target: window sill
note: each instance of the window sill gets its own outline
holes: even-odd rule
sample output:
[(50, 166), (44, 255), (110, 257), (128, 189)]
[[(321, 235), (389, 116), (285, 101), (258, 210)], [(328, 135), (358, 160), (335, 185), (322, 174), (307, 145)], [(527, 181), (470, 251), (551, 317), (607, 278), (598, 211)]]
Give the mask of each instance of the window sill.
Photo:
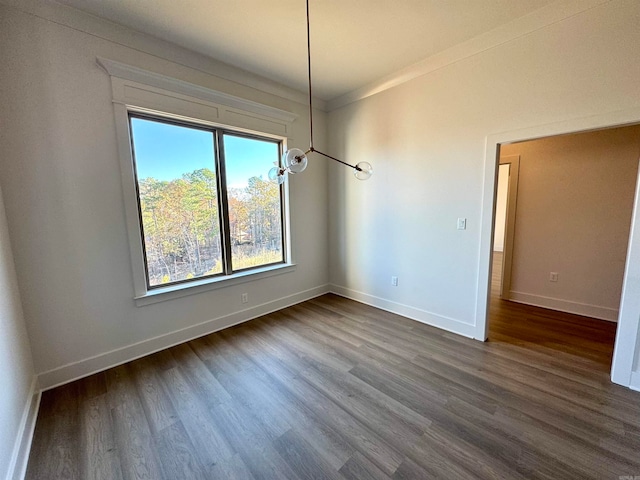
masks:
[(236, 273), (228, 276), (211, 278), (151, 290), (144, 294), (133, 298), (137, 307), (169, 300), (200, 293), (207, 291), (218, 289), (262, 279), (295, 271), (296, 264), (277, 264), (279, 265), (265, 267)]

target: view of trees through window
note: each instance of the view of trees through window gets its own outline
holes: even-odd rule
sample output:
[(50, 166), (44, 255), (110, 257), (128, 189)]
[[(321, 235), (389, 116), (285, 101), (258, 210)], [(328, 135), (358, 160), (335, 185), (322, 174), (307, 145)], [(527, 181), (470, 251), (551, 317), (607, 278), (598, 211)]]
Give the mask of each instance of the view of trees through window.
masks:
[[(141, 117), (131, 116), (131, 132), (138, 184), (139, 200), (149, 288), (201, 277), (225, 273), (225, 258), (230, 258), (233, 271), (284, 261), (282, 238), (282, 213), (280, 186), (265, 179), (266, 173), (279, 159), (279, 143), (275, 141), (224, 133), (219, 150), (223, 151), (227, 202), (223, 206), (219, 188), (219, 170), (216, 159), (216, 136), (214, 131)], [(220, 226), (225, 219), (229, 227), (229, 241), (225, 243)]]

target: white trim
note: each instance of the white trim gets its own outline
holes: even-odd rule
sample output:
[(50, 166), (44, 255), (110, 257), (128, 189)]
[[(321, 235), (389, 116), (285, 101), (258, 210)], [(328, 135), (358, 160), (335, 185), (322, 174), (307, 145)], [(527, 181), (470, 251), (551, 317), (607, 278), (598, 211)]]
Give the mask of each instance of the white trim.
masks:
[[(484, 173), (481, 214), (480, 223), (481, 227), (480, 234), (475, 319), (475, 338), (486, 339), (488, 328), (487, 322), (491, 279), (491, 256), (494, 215), (495, 183), (497, 171), (497, 154), (499, 145), (509, 143), (547, 137), (640, 123), (640, 108), (628, 109), (568, 120), (505, 132), (488, 135), (485, 142)], [(640, 227), (640, 209), (638, 205), (640, 197), (640, 180), (636, 187), (635, 202), (628, 248), (612, 367), (612, 382), (625, 386), (630, 386), (631, 372), (639, 341), (640, 313)]]
[[(632, 382), (633, 367), (640, 341), (640, 167), (639, 165), (635, 194), (627, 252), (620, 304), (619, 325), (617, 330), (612, 363), (611, 378), (614, 383), (630, 386)], [(638, 122), (640, 122), (640, 109), (637, 109)]]
[(269, 266), (245, 271), (241, 271), (232, 275), (216, 277), (174, 285), (156, 289), (150, 290), (145, 294), (135, 298), (136, 306), (142, 306), (191, 295), (207, 291), (231, 286), (262, 279), (295, 271), (296, 264), (279, 264), (274, 266)]
[[(506, 216), (504, 230), (504, 239), (503, 243), (504, 247), (502, 266), (502, 275), (501, 294), (503, 299), (509, 299), (509, 293), (511, 285), (514, 244), (516, 225), (520, 164), (520, 155), (510, 155), (499, 158), (499, 165), (510, 165), (508, 185), (508, 192)], [(494, 209), (494, 211), (497, 207), (497, 197)], [(495, 232), (495, 220), (493, 229)]]
[(640, 392), (640, 372), (636, 371), (631, 373), (631, 378), (629, 388), (636, 391)]
[(123, 192), (129, 249), (134, 287), (134, 298), (146, 294), (147, 290), (144, 258), (144, 254), (139, 224), (135, 174), (131, 157), (131, 148), (128, 117), (126, 105), (116, 104), (114, 109), (117, 143)]
[(59, 367), (39, 374), (38, 381), (43, 391), (51, 389), (56, 387), (136, 359), (229, 327), (239, 324), (330, 292), (328, 284), (316, 287), (220, 317), (152, 338)]
[(570, 313), (589, 317), (613, 322), (617, 322), (619, 312), (617, 309), (595, 305), (582, 303), (569, 300), (526, 293), (511, 290), (509, 293), (509, 300), (520, 303)]
[[(123, 79), (185, 95), (221, 105), (234, 108), (279, 120), (286, 123), (291, 123), (298, 117), (296, 114), (248, 100), (177, 79), (104, 58), (97, 56), (97, 63), (112, 77), (117, 77)], [(126, 97), (116, 99), (126, 102)]]
[(397, 302), (371, 295), (342, 286), (331, 284), (331, 292), (344, 297), (393, 313), (400, 315), (419, 322), (470, 338), (473, 338), (474, 332), (474, 326), (465, 322)]
[(37, 376), (34, 375), (31, 384), (23, 412), (18, 433), (16, 438), (7, 476), (7, 480), (23, 480), (25, 476), (35, 428), (36, 420), (40, 404), (41, 394), (37, 389)]
[(565, 0), (550, 4), (531, 13), (466, 41), (444, 50), (416, 63), (380, 79), (327, 102), (327, 110), (331, 111), (392, 88), (467, 58), (514, 40), (608, 2), (612, 0)]

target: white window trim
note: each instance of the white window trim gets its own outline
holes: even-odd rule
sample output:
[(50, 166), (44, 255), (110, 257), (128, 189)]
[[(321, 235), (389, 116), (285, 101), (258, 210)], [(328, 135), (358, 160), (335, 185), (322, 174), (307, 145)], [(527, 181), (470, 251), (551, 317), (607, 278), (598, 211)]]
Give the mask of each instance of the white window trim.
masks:
[(223, 277), (219, 276), (196, 280), (185, 283), (175, 284), (148, 290), (144, 295), (135, 297), (134, 299), (137, 306), (142, 306), (195, 294), (220, 288), (227, 287), (295, 271), (296, 265), (292, 263), (285, 263), (283, 264), (271, 265), (260, 268), (245, 270), (229, 275)]
[(136, 189), (136, 182), (129, 127), (129, 112), (152, 113), (163, 117), (189, 121), (273, 138), (283, 141), (285, 150), (291, 131), (291, 124), (298, 117), (293, 113), (230, 95), (118, 62), (98, 57), (97, 62), (110, 76), (111, 82), (117, 140), (134, 287), (134, 299), (137, 306), (141, 306), (247, 282), (294, 271), (290, 234), (289, 203), (289, 186), (286, 180), (284, 186), (284, 216), (285, 263), (239, 272), (222, 277), (213, 277), (148, 290), (147, 284)]

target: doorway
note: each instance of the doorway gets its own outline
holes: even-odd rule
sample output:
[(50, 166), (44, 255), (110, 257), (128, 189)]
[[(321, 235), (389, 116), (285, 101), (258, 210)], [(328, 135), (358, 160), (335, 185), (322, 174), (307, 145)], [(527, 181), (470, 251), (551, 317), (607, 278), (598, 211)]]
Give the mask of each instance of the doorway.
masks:
[[(503, 299), (544, 309), (539, 316), (533, 315), (534, 309), (519, 312), (537, 342), (552, 338), (558, 329), (573, 330), (573, 337), (562, 340), (562, 346), (567, 347), (580, 338), (581, 324), (598, 330), (599, 335), (589, 337), (589, 345), (603, 353), (601, 357), (608, 369), (612, 356), (615, 325), (602, 325), (601, 329), (592, 319), (611, 322), (617, 321), (638, 169), (638, 157), (640, 150), (640, 126), (628, 126), (538, 139), (501, 146), (498, 170), (493, 258), (494, 277), (504, 272), (499, 296)], [(510, 175), (511, 164), (519, 165), (519, 176)], [(489, 322), (498, 317), (491, 304)], [(503, 270), (499, 265), (503, 250), (508, 250), (504, 255)], [(515, 202), (519, 205), (516, 219), (513, 214)], [(531, 331), (535, 325), (541, 326), (539, 332)], [(518, 195), (509, 193), (519, 189)]]
[[(635, 124), (640, 123), (640, 109), (631, 109), (587, 118), (577, 119), (492, 135), (488, 135), (486, 144), (485, 185), (482, 208), (480, 271), (476, 309), (475, 338), (483, 340), (487, 338), (491, 280), (493, 253), (493, 230), (494, 224), (496, 183), (498, 172), (497, 158), (501, 145), (558, 135), (562, 135)], [(611, 373), (611, 377), (614, 382), (636, 389), (640, 388), (640, 375), (634, 362), (639, 341), (638, 332), (640, 321), (640, 283), (633, 280), (640, 277), (640, 230), (634, 226), (640, 224), (640, 211), (634, 206), (629, 237), (627, 258), (624, 262), (625, 270), (618, 319), (618, 324)], [(638, 204), (639, 193), (636, 189), (633, 203)]]

